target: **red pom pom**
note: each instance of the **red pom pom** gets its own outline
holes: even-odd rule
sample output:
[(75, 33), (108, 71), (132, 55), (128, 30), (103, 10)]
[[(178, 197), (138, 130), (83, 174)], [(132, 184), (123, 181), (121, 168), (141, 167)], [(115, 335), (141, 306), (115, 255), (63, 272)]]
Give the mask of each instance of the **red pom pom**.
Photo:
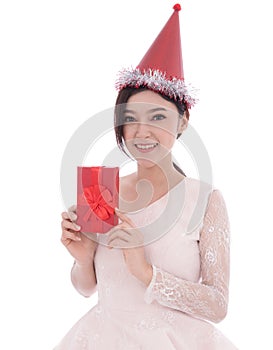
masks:
[(175, 4), (173, 7), (174, 10), (179, 11), (181, 10), (181, 5), (179, 4)]

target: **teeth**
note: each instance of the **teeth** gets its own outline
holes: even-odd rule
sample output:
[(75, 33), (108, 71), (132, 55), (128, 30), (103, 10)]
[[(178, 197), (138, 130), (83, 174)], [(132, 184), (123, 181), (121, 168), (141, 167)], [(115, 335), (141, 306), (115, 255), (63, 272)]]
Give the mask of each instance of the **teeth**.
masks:
[(134, 145), (138, 148), (143, 149), (150, 149), (154, 148), (157, 144), (152, 144), (154, 145)]

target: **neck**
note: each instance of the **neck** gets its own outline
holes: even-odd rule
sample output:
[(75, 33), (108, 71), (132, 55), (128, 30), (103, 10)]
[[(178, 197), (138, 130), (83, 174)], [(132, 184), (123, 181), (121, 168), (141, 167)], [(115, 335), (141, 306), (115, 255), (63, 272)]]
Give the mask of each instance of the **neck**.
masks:
[(155, 186), (164, 187), (169, 186), (173, 179), (178, 178), (180, 174), (177, 171), (173, 166), (171, 154), (167, 156), (158, 163), (150, 167), (144, 167), (138, 164), (137, 171), (137, 182), (142, 180), (146, 180), (151, 183)]

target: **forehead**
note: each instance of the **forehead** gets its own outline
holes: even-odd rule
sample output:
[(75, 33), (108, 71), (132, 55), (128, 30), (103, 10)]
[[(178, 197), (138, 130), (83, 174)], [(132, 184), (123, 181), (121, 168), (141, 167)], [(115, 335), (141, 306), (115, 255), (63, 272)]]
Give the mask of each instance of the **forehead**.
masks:
[(143, 91), (134, 95), (129, 98), (126, 105), (126, 109), (141, 110), (150, 110), (161, 109), (163, 108), (171, 112), (177, 112), (177, 108), (176, 107), (173, 103), (166, 100), (157, 93), (153, 92), (154, 91), (146, 90), (148, 91)]

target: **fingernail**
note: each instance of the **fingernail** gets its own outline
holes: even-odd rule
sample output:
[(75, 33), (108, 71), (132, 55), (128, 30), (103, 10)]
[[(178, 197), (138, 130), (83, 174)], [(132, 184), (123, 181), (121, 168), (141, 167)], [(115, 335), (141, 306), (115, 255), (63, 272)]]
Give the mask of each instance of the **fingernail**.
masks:
[(81, 228), (79, 225), (75, 224), (74, 223), (74, 228), (75, 226), (76, 230), (80, 230)]
[(77, 236), (76, 239), (77, 241), (81, 241), (81, 238)]
[(76, 220), (77, 219), (77, 215), (75, 213), (71, 212), (70, 215), (71, 220)]

